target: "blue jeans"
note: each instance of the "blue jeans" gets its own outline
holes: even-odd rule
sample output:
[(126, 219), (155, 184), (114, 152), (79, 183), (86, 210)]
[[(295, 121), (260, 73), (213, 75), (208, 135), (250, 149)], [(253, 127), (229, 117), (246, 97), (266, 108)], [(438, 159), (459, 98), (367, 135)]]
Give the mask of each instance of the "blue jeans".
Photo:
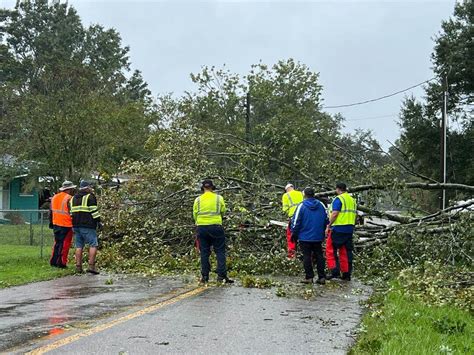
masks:
[(212, 246), (217, 258), (217, 273), (220, 278), (227, 278), (226, 263), (225, 238), (224, 228), (220, 225), (209, 225), (207, 226), (197, 226), (197, 233), (199, 242), (201, 262), (201, 274), (204, 279), (208, 280), (211, 266), (209, 260)]
[(78, 248), (83, 249), (85, 245), (86, 244), (87, 244), (91, 247), (97, 247), (98, 245), (98, 241), (96, 229), (79, 227), (75, 227), (77, 228), (73, 228), (75, 241), (75, 247)]

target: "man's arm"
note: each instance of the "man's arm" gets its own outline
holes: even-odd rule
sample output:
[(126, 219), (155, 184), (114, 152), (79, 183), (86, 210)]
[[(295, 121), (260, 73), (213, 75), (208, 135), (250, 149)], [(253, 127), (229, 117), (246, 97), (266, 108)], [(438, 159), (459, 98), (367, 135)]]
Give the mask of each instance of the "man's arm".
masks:
[(289, 203), (287, 194), (285, 194), (287, 193), (283, 194), (282, 199), (282, 208), (283, 212), (288, 213), (289, 207)]
[(332, 206), (332, 210), (329, 220), (328, 228), (332, 227), (331, 226), (335, 221), (342, 208), (342, 203), (339, 198), (337, 198), (333, 201)]
[(292, 232), (292, 235), (296, 240), (298, 236), (301, 229), (301, 223), (303, 216), (303, 211), (302, 204), (300, 204), (297, 208), (291, 220), (290, 228)]
[(197, 197), (194, 201), (193, 208), (193, 218), (195, 222), (197, 219), (198, 208)]
[(340, 212), (341, 211), (333, 211), (331, 214), (330, 219), (329, 217), (329, 222), (328, 227), (329, 227), (334, 223), (337, 218), (337, 217)]
[(89, 207), (89, 210), (91, 214), (93, 219), (96, 219), (99, 224), (100, 222), (100, 212), (97, 205), (97, 200), (95, 195), (93, 194), (91, 194), (87, 202)]
[(329, 222), (328, 213), (324, 204), (322, 201), (319, 201), (321, 207), (323, 208), (324, 224), (325, 227), (328, 226)]
[[(49, 228), (52, 229), (53, 229), (53, 217), (52, 204), (52, 200), (49, 207)], [(68, 204), (69, 206), (69, 203)]]
[(220, 209), (221, 215), (224, 215), (227, 210), (224, 199), (221, 195), (220, 198)]

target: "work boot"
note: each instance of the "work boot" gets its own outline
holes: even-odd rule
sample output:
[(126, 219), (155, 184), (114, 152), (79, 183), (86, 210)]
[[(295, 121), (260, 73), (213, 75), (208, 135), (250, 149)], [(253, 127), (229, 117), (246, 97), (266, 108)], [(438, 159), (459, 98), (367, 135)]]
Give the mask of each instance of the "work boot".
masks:
[(351, 277), (350, 273), (346, 272), (348, 273), (343, 273), (342, 276), (342, 280), (347, 281), (351, 281)]
[(326, 280), (329, 280), (337, 278), (341, 278), (340, 274), (338, 273), (331, 273), (327, 275), (326, 276)]
[(200, 281), (198, 282), (201, 284), (207, 284), (209, 282), (209, 278), (207, 277), (203, 277), (205, 276), (201, 277)]
[(234, 280), (232, 280), (227, 277), (218, 277), (217, 279), (217, 283), (233, 284), (234, 282)]
[(301, 283), (306, 284), (313, 284), (313, 278), (308, 278), (310, 279), (304, 279), (300, 281)]
[(98, 271), (97, 271), (95, 264), (89, 264), (89, 266), (87, 270), (87, 273), (92, 273), (90, 274), (97, 275), (101, 273)]
[(75, 272), (75, 273), (80, 274), (84, 273), (83, 272), (83, 270), (82, 265), (76, 265)]
[(326, 281), (326, 279), (324, 278), (320, 278), (315, 282), (320, 285), (325, 285)]

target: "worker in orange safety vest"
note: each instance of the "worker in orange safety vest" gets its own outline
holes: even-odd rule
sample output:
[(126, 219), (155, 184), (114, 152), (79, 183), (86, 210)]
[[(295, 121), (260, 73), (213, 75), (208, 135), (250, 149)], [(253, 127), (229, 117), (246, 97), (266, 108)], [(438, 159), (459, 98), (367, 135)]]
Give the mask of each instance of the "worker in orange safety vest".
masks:
[(66, 268), (67, 266), (69, 250), (72, 242), (73, 233), (72, 226), (72, 218), (69, 211), (69, 202), (74, 194), (76, 186), (70, 181), (64, 181), (58, 193), (54, 195), (51, 201), (50, 214), (50, 228), (52, 228), (54, 233), (54, 244), (50, 261), (50, 265), (59, 268)]

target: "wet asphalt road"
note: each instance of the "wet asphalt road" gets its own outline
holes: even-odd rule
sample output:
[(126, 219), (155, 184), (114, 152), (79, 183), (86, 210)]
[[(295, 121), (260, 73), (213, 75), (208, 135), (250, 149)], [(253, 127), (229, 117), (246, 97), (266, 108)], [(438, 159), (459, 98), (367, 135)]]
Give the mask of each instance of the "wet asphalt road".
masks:
[[(27, 345), (36, 339), (48, 336), (52, 338), (72, 328), (84, 328), (98, 319), (125, 310), (131, 306), (154, 301), (156, 297), (184, 287), (184, 283), (178, 279), (163, 278), (151, 280), (134, 276), (116, 276), (112, 277), (104, 275), (95, 276), (91, 275), (70, 276), (54, 280), (29, 284), (0, 290), (0, 352), (21, 345)], [(107, 285), (108, 280), (112, 280), (113, 284)]]
[[(363, 311), (358, 302), (368, 297), (369, 290), (354, 281), (350, 283), (335, 283), (328, 287), (314, 286), (318, 294), (313, 300), (276, 297), (274, 289), (263, 290), (242, 288), (237, 286), (211, 287), (201, 293), (77, 340), (56, 349), (50, 353), (62, 353), (88, 354), (197, 353), (298, 353), (344, 354), (353, 342), (353, 331), (359, 322)], [(104, 280), (95, 279), (98, 285), (86, 296), (75, 285), (78, 280), (72, 277), (38, 284), (33, 295), (23, 301), (13, 298), (21, 288), (31, 289), (31, 285), (0, 291), (2, 302), (0, 317), (0, 347), (4, 350), (20, 342), (23, 346), (13, 351), (20, 352), (50, 343), (62, 337), (78, 333), (99, 323), (109, 322), (108, 318), (97, 319), (94, 314), (98, 312), (108, 313), (132, 304), (142, 302), (142, 306), (151, 300), (160, 301), (160, 296), (184, 286), (183, 281), (168, 279), (156, 279), (151, 282), (129, 278), (118, 280), (111, 286), (104, 285)], [(65, 333), (36, 340), (30, 336), (51, 334), (51, 329), (68, 329)], [(57, 288), (64, 287), (64, 281), (70, 285), (64, 289), (77, 290), (71, 299), (69, 294), (58, 296)], [(7, 291), (12, 297), (5, 307), (4, 296)], [(56, 307), (57, 302), (65, 305), (61, 310)], [(77, 327), (77, 322), (88, 322), (82, 327)], [(82, 306), (75, 306), (76, 301), (82, 302)], [(30, 302), (35, 299), (43, 299), (37, 302)], [(54, 318), (62, 318), (57, 323)]]

